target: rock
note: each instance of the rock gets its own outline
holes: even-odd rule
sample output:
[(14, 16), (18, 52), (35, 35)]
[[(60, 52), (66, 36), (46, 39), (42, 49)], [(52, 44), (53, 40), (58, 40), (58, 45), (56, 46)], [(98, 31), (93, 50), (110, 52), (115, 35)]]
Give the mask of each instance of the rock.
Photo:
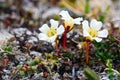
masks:
[(54, 48), (51, 43), (43, 41), (39, 41), (38, 44), (37, 42), (33, 48), (35, 48), (35, 50), (39, 52), (43, 53), (47, 52), (45, 53), (49, 53), (55, 50), (54, 49)]
[(57, 73), (55, 73), (52, 78), (54, 80), (60, 80), (59, 77), (61, 76)]
[(47, 19), (46, 18), (51, 16), (55, 14), (58, 14), (59, 13), (61, 9), (59, 8), (50, 8), (52, 9), (48, 9), (42, 16), (43, 19)]
[(9, 70), (4, 69), (3, 72), (6, 74), (10, 74), (12, 72)]
[(12, 34), (16, 34), (17, 37), (21, 37), (21, 36), (25, 35), (25, 33), (28, 35), (32, 35), (32, 32), (30, 31), (26, 28), (14, 28), (11, 32)]
[(3, 44), (4, 43), (6, 42), (13, 37), (15, 36), (11, 34), (7, 31), (8, 30), (2, 29), (0, 31), (0, 48)]
[(28, 42), (31, 43), (37, 42), (38, 40), (36, 37), (32, 36), (28, 38)]
[(39, 56), (43, 55), (40, 53), (35, 51), (31, 51), (30, 54), (32, 55)]
[(21, 62), (25, 62), (27, 59), (25, 55), (17, 55), (15, 56), (18, 61)]

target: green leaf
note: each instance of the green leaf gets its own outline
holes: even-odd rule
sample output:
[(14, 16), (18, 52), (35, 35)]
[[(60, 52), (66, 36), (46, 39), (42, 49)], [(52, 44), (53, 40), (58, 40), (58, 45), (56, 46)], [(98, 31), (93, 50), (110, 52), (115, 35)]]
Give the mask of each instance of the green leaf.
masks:
[(10, 46), (2, 46), (2, 49), (8, 53), (11, 54), (12, 52), (12, 47)]
[(83, 41), (83, 37), (80, 37), (79, 40), (79, 42), (82, 42)]
[(71, 59), (72, 59), (72, 56), (74, 56), (70, 53), (64, 53), (63, 56), (68, 58)]
[(38, 65), (36, 64), (38, 63), (34, 60), (30, 61), (29, 61), (26, 63), (30, 66)]
[(5, 46), (2, 46), (2, 49), (5, 50)]
[(115, 41), (115, 38), (113, 36), (109, 36), (109, 40), (113, 42)]
[(100, 43), (94, 42), (95, 48), (96, 46), (96, 51), (95, 52), (98, 57), (99, 58), (100, 58), (102, 62), (104, 62), (108, 59), (111, 59), (112, 57), (109, 52), (109, 50), (111, 47), (109, 42), (108, 41), (106, 42), (98, 42)]
[(12, 53), (12, 47), (10, 46), (8, 46), (6, 50), (9, 52), (7, 53)]
[(85, 9), (85, 13), (89, 13), (90, 11), (90, 7), (89, 0), (86, 0)]
[(110, 80), (113, 80), (113, 76), (114, 78), (113, 73), (112, 68), (113, 70), (112, 64), (110, 59), (108, 59), (106, 65), (108, 67), (109, 77), (110, 75)]
[(74, 3), (77, 1), (75, 0), (69, 0), (69, 2)]
[(20, 75), (23, 76), (27, 76), (28, 75), (27, 72), (23, 71), (20, 71)]
[(98, 52), (97, 52), (98, 59), (99, 57), (103, 63), (104, 61), (105, 63), (106, 59), (105, 57), (102, 53)]
[(112, 64), (110, 59), (108, 59), (106, 65), (109, 69), (109, 70), (112, 69)]
[(54, 19), (57, 20), (59, 19), (59, 15), (54, 15)]
[(106, 12), (110, 10), (111, 8), (111, 6), (109, 4), (106, 8), (105, 12), (106, 10)]
[(113, 72), (114, 71), (109, 70), (109, 76), (110, 80), (113, 80), (114, 77)]
[(15, 68), (20, 69), (24, 66), (23, 65), (19, 65)]
[(4, 56), (3, 55), (3, 52), (0, 52), (0, 57)]
[(100, 16), (99, 17), (99, 21), (104, 22), (105, 18), (106, 17), (102, 15)]
[(118, 75), (118, 80), (120, 80), (120, 75)]
[(87, 78), (87, 80), (100, 80), (99, 76), (92, 70), (89, 68), (85, 68), (84, 71), (84, 73)]

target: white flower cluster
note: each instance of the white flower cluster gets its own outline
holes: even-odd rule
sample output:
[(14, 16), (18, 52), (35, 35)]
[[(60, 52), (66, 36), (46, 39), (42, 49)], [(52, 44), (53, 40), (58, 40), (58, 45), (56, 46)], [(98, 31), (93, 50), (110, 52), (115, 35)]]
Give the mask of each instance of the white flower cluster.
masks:
[(42, 25), (39, 29), (41, 32), (39, 35), (39, 40), (44, 40), (52, 43), (56, 41), (58, 35), (62, 35), (65, 31), (68, 32), (73, 29), (74, 24), (80, 25), (82, 20), (83, 22), (82, 21), (83, 35), (86, 39), (91, 41), (96, 40), (98, 42), (99, 42), (103, 39), (101, 38), (106, 38), (108, 35), (108, 30), (105, 29), (101, 30), (100, 29), (102, 28), (102, 24), (101, 22), (94, 19), (92, 19), (90, 23), (86, 20), (83, 21), (83, 18), (81, 18), (79, 17), (74, 19), (69, 15), (68, 11), (62, 10), (64, 11), (62, 11), (58, 14), (61, 15), (61, 19), (64, 20), (64, 24), (62, 25), (59, 24), (59, 22), (53, 19), (50, 20), (51, 27), (50, 25), (50, 27), (46, 24)]

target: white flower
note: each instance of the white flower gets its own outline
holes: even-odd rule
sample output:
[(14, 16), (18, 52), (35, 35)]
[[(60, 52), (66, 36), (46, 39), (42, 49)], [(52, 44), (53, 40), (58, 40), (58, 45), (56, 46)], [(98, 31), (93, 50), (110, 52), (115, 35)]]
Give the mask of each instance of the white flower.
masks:
[(74, 24), (80, 25), (80, 21), (82, 21), (84, 19), (79, 17), (74, 19), (69, 15), (68, 11), (63, 10), (63, 12), (62, 10), (59, 14), (63, 17), (61, 18), (65, 21), (64, 24), (65, 28), (69, 27), (69, 30), (67, 31), (69, 31), (73, 28)]
[(49, 26), (47, 24), (41, 25), (43, 26), (38, 29), (42, 32), (39, 34), (39, 40), (42, 40), (53, 43), (53, 41), (54, 43), (58, 35), (60, 35), (65, 31), (63, 25), (61, 25), (58, 27), (59, 24), (58, 21), (56, 21), (52, 19), (50, 21), (51, 27), (47, 27)]
[(92, 41), (95, 40), (98, 42), (99, 42), (103, 39), (101, 38), (106, 38), (108, 35), (108, 30), (106, 29), (100, 30), (102, 27), (102, 23), (100, 21), (96, 21), (95, 19), (91, 20), (90, 25), (87, 20), (84, 20), (82, 23), (83, 32), (83, 36), (87, 38), (85, 39), (88, 39)]

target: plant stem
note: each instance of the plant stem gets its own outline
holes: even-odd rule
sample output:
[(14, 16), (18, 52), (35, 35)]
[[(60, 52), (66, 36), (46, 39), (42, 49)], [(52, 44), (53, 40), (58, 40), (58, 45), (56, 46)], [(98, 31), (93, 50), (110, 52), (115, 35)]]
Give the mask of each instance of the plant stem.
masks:
[[(117, 70), (113, 69), (111, 69), (112, 71), (116, 73), (116, 74), (120, 76), (120, 74)], [(107, 70), (109, 70), (109, 68), (104, 69)]]
[(66, 41), (67, 40), (66, 33), (67, 35), (66, 30), (63, 34), (63, 47), (65, 51), (67, 49), (66, 44), (67, 44)]
[(89, 58), (89, 54), (88, 56), (89, 52), (89, 43), (90, 42), (86, 41), (86, 64), (88, 64)]
[(57, 35), (56, 42), (56, 55), (58, 55), (58, 37)]

